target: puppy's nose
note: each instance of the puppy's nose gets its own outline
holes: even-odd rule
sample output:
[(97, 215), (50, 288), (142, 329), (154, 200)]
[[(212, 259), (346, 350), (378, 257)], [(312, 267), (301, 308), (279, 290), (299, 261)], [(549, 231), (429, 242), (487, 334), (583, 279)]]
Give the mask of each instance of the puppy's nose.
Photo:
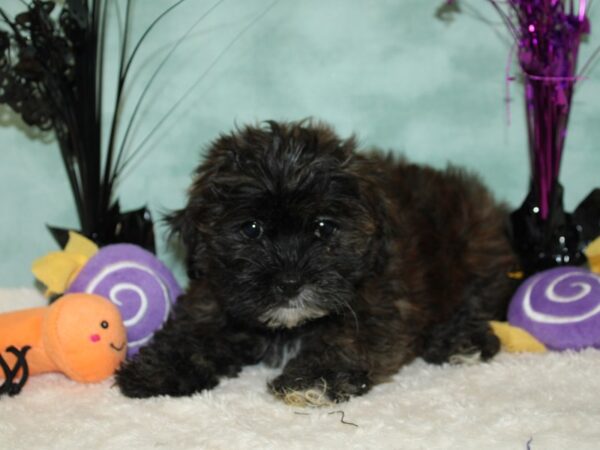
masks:
[(275, 288), (283, 294), (287, 296), (292, 296), (298, 292), (301, 285), (301, 281), (299, 276), (291, 273), (283, 274), (277, 278)]

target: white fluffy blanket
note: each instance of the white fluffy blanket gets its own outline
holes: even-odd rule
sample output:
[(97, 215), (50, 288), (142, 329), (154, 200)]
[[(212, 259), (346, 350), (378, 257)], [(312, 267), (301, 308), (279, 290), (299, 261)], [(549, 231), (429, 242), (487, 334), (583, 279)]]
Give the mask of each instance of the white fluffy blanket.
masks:
[[(579, 353), (559, 353), (516, 355), (502, 354), (490, 363), (467, 366), (432, 366), (419, 361), (402, 370), (391, 382), (376, 387), (366, 396), (332, 407), (314, 409), (290, 408), (267, 393), (265, 383), (277, 372), (263, 367), (248, 367), (238, 378), (225, 380), (213, 391), (182, 399), (163, 398), (133, 400), (122, 397), (109, 381), (95, 385), (76, 384), (57, 374), (32, 377), (19, 396), (0, 398), (0, 449), (228, 449), (503, 449), (600, 449), (600, 351), (589, 350)], [(41, 298), (29, 290), (0, 290), (0, 312), (40, 304)]]

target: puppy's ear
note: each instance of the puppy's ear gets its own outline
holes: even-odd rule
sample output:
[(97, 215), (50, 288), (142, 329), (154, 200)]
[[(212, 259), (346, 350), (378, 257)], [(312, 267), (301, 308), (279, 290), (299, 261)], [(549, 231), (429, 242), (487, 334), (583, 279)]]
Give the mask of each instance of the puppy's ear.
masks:
[(205, 271), (206, 258), (205, 246), (198, 230), (190, 216), (190, 211), (188, 207), (175, 211), (165, 217), (165, 221), (170, 225), (170, 237), (178, 236), (183, 244), (187, 253), (186, 260), (187, 273), (190, 280), (199, 279)]
[(390, 202), (382, 188), (386, 184), (385, 173), (381, 170), (388, 161), (383, 160), (377, 161), (377, 158), (367, 158), (361, 155), (353, 154), (346, 163), (347, 170), (358, 180), (361, 201), (370, 218), (371, 224), (376, 229), (372, 236), (367, 263), (374, 273), (380, 273), (385, 270), (389, 257), (392, 231), (398, 232), (399, 224), (395, 222), (391, 211)]

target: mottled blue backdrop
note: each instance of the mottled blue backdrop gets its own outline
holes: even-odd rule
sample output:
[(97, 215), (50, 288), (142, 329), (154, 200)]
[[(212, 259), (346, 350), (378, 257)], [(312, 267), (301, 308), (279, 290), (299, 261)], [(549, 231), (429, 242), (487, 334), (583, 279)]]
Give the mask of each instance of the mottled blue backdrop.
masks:
[[(361, 145), (381, 147), (439, 167), (450, 163), (465, 165), (479, 172), (500, 198), (516, 206), (526, 194), (529, 171), (520, 85), (512, 85), (512, 124), (507, 127), (504, 80), (509, 44), (501, 38), (504, 32), (464, 14), (449, 25), (434, 18), (438, 0), (281, 0), (272, 6), (269, 0), (224, 0), (197, 27), (173, 55), (151, 88), (135, 130), (134, 149), (183, 94), (185, 99), (147, 143), (142, 158), (117, 189), (125, 210), (147, 204), (156, 216), (182, 205), (192, 171), (210, 140), (238, 124), (268, 119), (293, 120), (310, 116), (330, 122), (342, 135), (356, 134)], [(30, 131), (8, 111), (0, 109), (0, 286), (30, 286), (33, 282), (29, 267), (33, 259), (56, 248), (44, 224), (78, 227), (75, 210), (56, 144), (51, 136)], [(598, 70), (580, 85), (575, 98), (561, 177), (566, 190), (565, 204), (569, 210), (600, 181), (600, 74)], [(170, 47), (214, 2), (189, 0), (154, 31), (141, 52), (130, 89), (128, 108), (132, 107), (153, 70)], [(134, 0), (134, 32), (136, 36), (171, 2)], [(111, 27), (107, 68), (108, 93), (115, 83), (117, 27)], [(600, 44), (600, 33), (595, 34), (595, 25), (600, 26), (599, 8), (591, 12), (592, 35), (583, 49), (583, 59)], [(176, 268), (176, 257), (164, 248), (164, 226), (157, 229), (161, 257)], [(491, 19), (498, 21), (484, 0), (470, 0), (472, 4)], [(0, 5), (13, 12), (22, 7), (18, 0), (0, 0)], [(177, 268), (178, 278), (183, 279), (181, 268)]]

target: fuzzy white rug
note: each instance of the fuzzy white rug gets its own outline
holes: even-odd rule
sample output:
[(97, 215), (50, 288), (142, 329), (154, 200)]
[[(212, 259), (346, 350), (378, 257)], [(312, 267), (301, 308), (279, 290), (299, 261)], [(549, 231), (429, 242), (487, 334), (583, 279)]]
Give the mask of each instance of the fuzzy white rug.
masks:
[[(182, 399), (163, 398), (133, 400), (122, 397), (110, 381), (95, 385), (76, 384), (57, 374), (32, 377), (19, 397), (0, 397), (0, 449), (228, 449), (496, 449), (600, 449), (600, 351), (588, 350), (580, 353), (552, 353), (541, 355), (500, 355), (490, 363), (470, 366), (432, 366), (418, 361), (403, 370), (389, 383), (377, 386), (366, 396), (332, 407), (317, 409), (291, 408), (274, 399), (265, 389), (266, 381), (277, 372), (260, 366), (247, 368), (238, 378), (225, 380), (213, 391)], [(0, 312), (38, 305), (43, 301), (32, 290), (0, 290)]]

